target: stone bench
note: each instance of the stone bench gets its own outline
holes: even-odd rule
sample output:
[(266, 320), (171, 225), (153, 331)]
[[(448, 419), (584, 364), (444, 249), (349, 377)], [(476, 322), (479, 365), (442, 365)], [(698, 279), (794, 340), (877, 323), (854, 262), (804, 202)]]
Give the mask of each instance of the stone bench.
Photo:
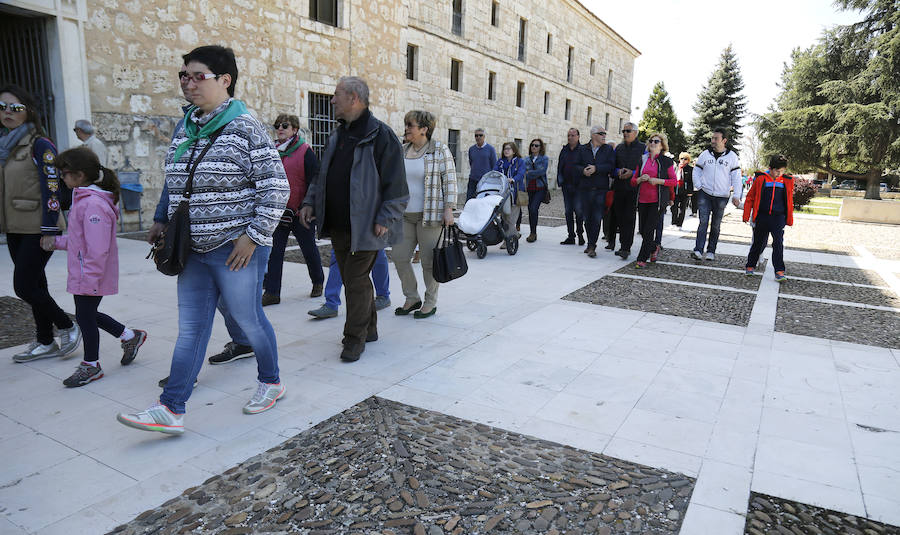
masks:
[(887, 200), (881, 200), (861, 199), (845, 197), (842, 201), (839, 217), (839, 220), (887, 224), (896, 224), (900, 225), (900, 202)]

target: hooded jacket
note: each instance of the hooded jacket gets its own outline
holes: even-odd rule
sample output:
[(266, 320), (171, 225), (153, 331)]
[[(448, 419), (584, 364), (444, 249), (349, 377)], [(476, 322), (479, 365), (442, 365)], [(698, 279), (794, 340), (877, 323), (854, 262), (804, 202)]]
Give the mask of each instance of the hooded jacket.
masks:
[(772, 188), (769, 198), (774, 199), (776, 188), (783, 188), (786, 196), (786, 202), (785, 213), (787, 225), (792, 226), (793, 222), (793, 201), (794, 177), (790, 175), (784, 174), (779, 179), (775, 179), (765, 172), (757, 172), (745, 200), (742, 220), (746, 222), (751, 220), (755, 222), (760, 212), (765, 213), (770, 213), (771, 206), (759, 206), (763, 188)]
[(724, 152), (718, 158), (708, 149), (701, 153), (695, 164), (693, 174), (693, 185), (695, 190), (701, 190), (713, 197), (731, 197), (740, 200), (743, 190), (740, 165), (737, 153), (726, 148)]
[(67, 291), (74, 295), (102, 296), (116, 294), (118, 290), (118, 252), (116, 238), (116, 223), (119, 213), (111, 193), (94, 185), (74, 189), (72, 206), (68, 219), (68, 234), (55, 237), (55, 248), (67, 251), (67, 264), (68, 270)]

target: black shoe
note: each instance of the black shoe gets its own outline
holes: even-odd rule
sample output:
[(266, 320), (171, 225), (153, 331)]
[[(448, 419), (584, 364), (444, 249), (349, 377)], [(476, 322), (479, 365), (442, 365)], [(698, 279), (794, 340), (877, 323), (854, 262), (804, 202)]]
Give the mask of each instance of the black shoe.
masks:
[(433, 316), (436, 312), (436, 306), (431, 309), (431, 311), (427, 312), (424, 313), (419, 310), (415, 311), (414, 316), (415, 319), (422, 319), (427, 318)]
[(597, 256), (596, 252), (596, 248), (592, 246), (589, 246), (586, 254), (591, 258), (595, 258)]
[(261, 299), (261, 303), (263, 307), (271, 305), (280, 303), (280, 297), (272, 294), (267, 293), (263, 293)]
[(353, 362), (358, 361), (361, 355), (365, 349), (365, 344), (364, 343), (360, 344), (345, 344), (339, 359), (349, 362)]
[(377, 331), (373, 331), (373, 332), (368, 333), (365, 340), (367, 343), (370, 342), (374, 342), (378, 340), (379, 339)]
[(228, 342), (221, 353), (209, 357), (208, 362), (213, 365), (224, 364), (239, 359), (252, 357), (254, 354), (252, 347), (238, 344), (234, 342)]
[(312, 289), (310, 295), (311, 298), (319, 297), (323, 295), (323, 284), (313, 284)]
[[(168, 376), (158, 381), (158, 386), (161, 388), (165, 387), (169, 379), (169, 377)], [(198, 380), (196, 378), (193, 384), (193, 388), (196, 388), (198, 384)]]
[(604, 248), (607, 250), (613, 250), (615, 249), (615, 245), (614, 243), (610, 243)]
[(569, 236), (571, 237), (568, 237), (564, 240), (559, 243), (562, 245), (572, 245), (576, 243), (575, 238), (574, 236)]
[(615, 255), (621, 257), (624, 261), (628, 258), (630, 254), (630, 250), (628, 250), (620, 249), (614, 253)]
[(578, 237), (578, 245), (583, 245), (586, 243), (584, 238), (583, 235), (579, 234)]
[(422, 303), (423, 302), (419, 301), (407, 308), (401, 306), (395, 309), (395, 315), (402, 316), (408, 315), (412, 312), (422, 307)]

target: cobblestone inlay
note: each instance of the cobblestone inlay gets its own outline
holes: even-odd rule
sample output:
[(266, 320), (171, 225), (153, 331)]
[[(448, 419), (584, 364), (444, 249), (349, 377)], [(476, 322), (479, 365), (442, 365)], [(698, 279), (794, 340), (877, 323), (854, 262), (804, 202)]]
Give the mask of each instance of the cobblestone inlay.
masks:
[[(566, 222), (564, 218), (562, 219), (554, 216), (548, 217), (543, 216), (539, 214), (538, 221), (538, 226), (556, 227), (565, 226)], [(523, 228), (527, 227), (527, 220), (523, 220)], [(527, 218), (527, 213), (523, 214), (523, 219)]]
[(113, 534), (194, 533), (229, 535), (257, 533), (354, 534), (419, 534), (522, 533), (677, 534), (696, 481), (686, 476), (634, 464), (383, 399), (373, 397), (211, 479), (114, 530)]
[(793, 276), (857, 284), (862, 284), (878, 286), (887, 286), (887, 284), (877, 272), (862, 269), (815, 264), (792, 262), (786, 263), (786, 272), (789, 276)]
[(568, 300), (669, 315), (742, 326), (747, 326), (755, 299), (755, 294), (640, 280), (613, 276), (606, 276), (563, 297)]
[(751, 492), (744, 535), (804, 535), (809, 534), (822, 535), (900, 535), (900, 528), (865, 518), (758, 493)]
[(12, 347), (30, 342), (35, 339), (35, 327), (31, 307), (23, 301), (15, 297), (7, 296), (0, 296), (0, 349)]
[(779, 294), (788, 294), (872, 305), (900, 308), (900, 298), (889, 289), (881, 289), (857, 286), (850, 286), (818, 281), (790, 280), (779, 286)]
[(758, 290), (761, 282), (761, 277), (757, 276), (748, 277), (742, 273), (737, 273), (707, 269), (701, 269), (685, 266), (666, 264), (657, 264), (649, 263), (647, 268), (637, 269), (632, 261), (615, 272), (618, 273), (663, 279), (723, 286), (748, 290)]
[[(332, 247), (330, 243), (318, 245), (318, 248), (322, 264), (324, 268), (328, 268), (330, 264)], [(284, 261), (305, 264), (305, 259), (300, 249), (285, 250)]]
[[(900, 330), (900, 313), (894, 312), (779, 297), (777, 306), (775, 331), (868, 345), (900, 349), (900, 339), (897, 335)], [(798, 281), (788, 281), (792, 284)]]
[[(691, 257), (691, 250), (668, 248), (660, 253), (659, 260), (664, 261), (681, 263), (685, 264), (734, 269), (743, 271), (746, 263), (747, 257), (734, 255), (722, 254), (716, 254), (715, 260), (711, 261), (702, 261), (696, 260)], [(761, 259), (758, 263), (757, 270), (761, 272), (765, 269), (767, 263), (767, 259)]]

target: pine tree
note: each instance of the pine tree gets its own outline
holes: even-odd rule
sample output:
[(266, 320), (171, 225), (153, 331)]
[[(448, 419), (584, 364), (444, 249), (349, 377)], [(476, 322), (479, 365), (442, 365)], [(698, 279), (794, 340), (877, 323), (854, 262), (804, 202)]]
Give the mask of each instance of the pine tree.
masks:
[(729, 145), (733, 147), (738, 144), (740, 136), (740, 123), (745, 114), (746, 99), (742, 93), (744, 85), (737, 60), (730, 44), (723, 52), (718, 63), (707, 84), (701, 92), (693, 109), (697, 115), (691, 125), (690, 152), (696, 156), (708, 147), (711, 130), (717, 126), (724, 127), (729, 133)]
[(676, 156), (679, 152), (687, 150), (687, 142), (682, 123), (677, 117), (669, 99), (669, 95), (664, 86), (663, 82), (658, 82), (654, 87), (650, 95), (639, 126), (639, 137), (643, 142), (653, 132), (664, 132), (668, 139), (669, 151)]

